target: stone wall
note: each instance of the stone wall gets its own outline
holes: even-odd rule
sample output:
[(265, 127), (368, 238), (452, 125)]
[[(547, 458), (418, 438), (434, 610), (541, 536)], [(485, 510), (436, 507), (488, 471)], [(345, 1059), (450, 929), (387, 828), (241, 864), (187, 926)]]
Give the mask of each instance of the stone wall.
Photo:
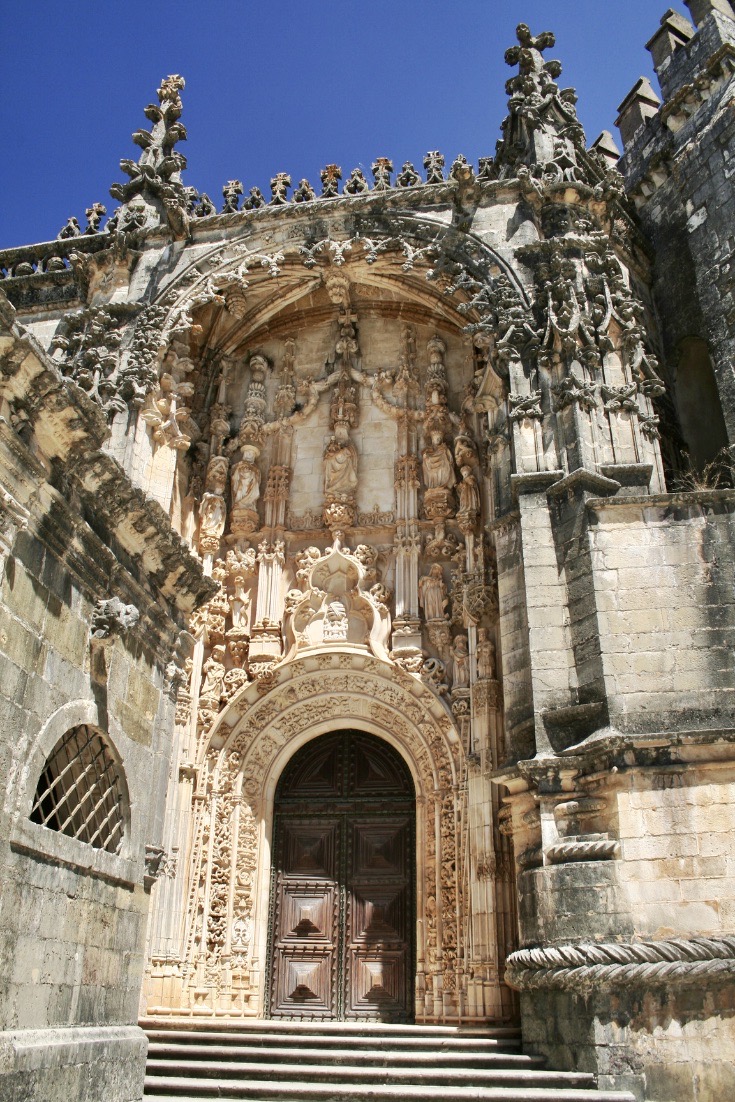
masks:
[[(663, 106), (647, 81), (639, 82), (623, 104), (619, 121), (626, 148), (620, 165), (654, 250), (653, 293), (661, 323), (660, 333), (672, 391), (686, 442), (696, 466), (701, 466), (735, 435), (735, 380), (732, 367), (735, 350), (735, 302), (733, 298), (731, 229), (735, 215), (731, 161), (735, 129), (732, 109), (733, 87), (731, 76), (735, 62), (735, 11), (727, 0), (694, 0), (689, 5), (695, 19), (696, 28), (673, 11), (663, 16), (661, 28), (649, 43), (664, 95)], [(686, 341), (696, 336), (705, 342), (717, 382), (717, 394), (709, 394), (698, 371), (692, 390), (687, 375), (694, 370), (686, 354)], [(697, 431), (696, 421), (708, 424), (707, 440)]]
[[(520, 515), (546, 518), (554, 555), (545, 554), (552, 582), (556, 560), (560, 598), (548, 602), (553, 611), (566, 602), (570, 638), (587, 640), (574, 649), (576, 671), (590, 661), (599, 672), (592, 695), (580, 702), (564, 706), (562, 684), (552, 708), (543, 692), (533, 694), (538, 742), (535, 757), (495, 776), (508, 782), (519, 871), (521, 947), (509, 962), (509, 980), (521, 989), (525, 1044), (559, 1066), (597, 1071), (602, 1085), (628, 1088), (651, 1102), (723, 1098), (730, 1080), (735, 1031), (732, 979), (735, 920), (732, 853), (735, 818), (735, 758), (733, 754), (732, 559), (733, 492), (724, 490), (676, 495), (560, 495), (552, 485), (548, 498)], [(547, 655), (531, 631), (528, 661), (534, 682), (546, 686)]]
[[(141, 1097), (146, 1042), (136, 1023), (148, 906), (162, 824), (176, 668), (171, 659), (183, 660), (181, 628), (185, 609), (207, 594), (183, 548), (165, 525), (155, 528), (155, 512), (97, 449), (107, 430), (96, 408), (71, 385), (63, 383), (38, 346), (22, 331), (5, 302), (0, 333), (3, 373), (0, 389), (0, 482), (2, 489), (0, 676), (0, 771), (4, 779), (0, 818), (0, 960), (0, 1098), (134, 1101)], [(102, 790), (80, 776), (79, 791), (96, 793), (65, 828), (60, 825), (68, 807), (58, 798), (66, 782), (54, 780), (59, 816), (31, 821), (40, 778), (60, 741), (72, 730), (96, 731), (104, 744), (117, 779), (110, 816), (122, 826), (106, 847), (103, 820), (97, 845), (79, 825)], [(182, 590), (159, 602), (162, 589), (142, 563), (146, 554), (159, 561), (179, 555)], [(83, 484), (91, 467), (120, 486), (118, 501), (94, 499)], [(122, 520), (135, 520), (135, 506), (148, 531), (136, 551)], [(126, 501), (128, 508), (114, 520), (110, 512)], [(93, 760), (84, 758), (89, 779), (96, 773)]]
[(611, 722), (624, 731), (671, 731), (729, 726), (733, 710), (735, 671), (731, 643), (735, 620), (735, 599), (729, 579), (735, 526), (732, 491), (714, 491), (694, 494), (590, 503), (591, 527), (590, 536), (596, 607), (606, 694)]

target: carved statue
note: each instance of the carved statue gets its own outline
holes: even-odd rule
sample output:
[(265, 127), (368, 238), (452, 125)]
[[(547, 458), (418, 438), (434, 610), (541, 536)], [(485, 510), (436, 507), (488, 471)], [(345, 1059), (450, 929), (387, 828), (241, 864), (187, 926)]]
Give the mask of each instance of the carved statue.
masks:
[(224, 530), (226, 519), (226, 510), (224, 498), (217, 494), (206, 492), (203, 496), (200, 507), (200, 541), (203, 536), (208, 540), (219, 540)]
[(229, 462), (225, 456), (215, 456), (210, 459), (207, 469), (205, 481), (205, 490), (200, 505), (200, 520), (199, 543), (202, 554), (215, 554), (226, 523), (226, 508), (224, 498)]
[(341, 440), (336, 433), (330, 440), (324, 454), (324, 473), (325, 495), (329, 497), (353, 496), (357, 486), (357, 451), (353, 444), (347, 440)]
[(257, 449), (244, 447), (242, 460), (235, 465), (232, 471), (232, 507), (251, 506), (258, 500), (260, 494), (260, 473), (254, 461), (257, 456)]
[(233, 594), (229, 597), (232, 620), (232, 628), (239, 630), (246, 629), (248, 625), (248, 616), (251, 600), (250, 596), (245, 589), (245, 577), (241, 574), (234, 574), (232, 578), (234, 589)]
[(459, 498), (459, 515), (465, 518), (472, 525), (480, 514), (480, 496), (478, 482), (470, 466), (465, 465), (461, 467), (462, 480), (458, 488)]
[(211, 706), (216, 707), (219, 703), (222, 691), (225, 673), (224, 659), (225, 655), (225, 645), (218, 645), (213, 648), (211, 656), (204, 665), (202, 670), (204, 678), (200, 695), (202, 701), (211, 702)]
[(488, 628), (479, 628), (476, 648), (477, 658), (477, 673), (479, 679), (494, 679), (496, 668), (496, 652), (494, 644), (488, 637)]
[(470, 681), (469, 661), (470, 662), (468, 639), (467, 635), (461, 634), (456, 637), (451, 649), (452, 661), (452, 679), (453, 689), (468, 688)]
[(329, 603), (324, 618), (324, 641), (346, 640), (348, 631), (348, 619), (346, 607), (342, 601), (338, 600), (334, 600)]
[(424, 484), (427, 489), (445, 488), (450, 490), (456, 483), (456, 478), (452, 456), (449, 447), (444, 443), (442, 433), (435, 431), (431, 433), (431, 445), (426, 447), (423, 452), (422, 461)]
[(91, 626), (91, 638), (96, 641), (107, 641), (115, 635), (120, 634), (135, 626), (139, 619), (139, 612), (134, 604), (124, 604), (117, 596), (107, 600), (98, 600), (92, 613)]
[(443, 578), (442, 564), (436, 563), (431, 566), (429, 573), (421, 578), (419, 582), (419, 599), (427, 621), (432, 620), (442, 620), (446, 618), (445, 610), (448, 603), (448, 597)]

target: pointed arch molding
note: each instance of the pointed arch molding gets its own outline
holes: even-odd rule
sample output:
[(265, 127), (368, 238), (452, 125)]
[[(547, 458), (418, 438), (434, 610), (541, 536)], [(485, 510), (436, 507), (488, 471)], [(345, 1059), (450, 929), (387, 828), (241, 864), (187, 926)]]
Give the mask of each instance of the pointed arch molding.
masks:
[(190, 872), (186, 940), (191, 1006), (220, 1013), (263, 1013), (269, 910), (270, 848), (275, 788), (280, 774), (293, 753), (311, 739), (332, 730), (355, 727), (387, 740), (402, 756), (411, 770), (417, 794), (417, 943), (416, 1018), (435, 1020), (455, 1016), (457, 1001), (458, 971), (465, 921), (463, 861), (465, 824), (464, 761), (460, 736), (443, 704), (419, 679), (358, 649), (336, 652), (324, 648), (275, 669), (267, 679), (246, 686), (221, 715), (211, 732), (207, 749), (206, 791), (200, 793)]

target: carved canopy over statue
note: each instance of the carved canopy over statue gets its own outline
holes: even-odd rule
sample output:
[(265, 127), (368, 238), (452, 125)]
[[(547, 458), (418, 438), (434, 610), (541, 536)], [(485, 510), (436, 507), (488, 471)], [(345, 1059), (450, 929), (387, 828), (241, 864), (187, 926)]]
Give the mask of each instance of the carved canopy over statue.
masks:
[(284, 625), (287, 649), (284, 661), (292, 659), (300, 648), (338, 642), (366, 646), (381, 660), (390, 661), (387, 651), (391, 621), (387, 603), (390, 597), (385, 587), (375, 581), (374, 555), (365, 555), (373, 549), (360, 546), (353, 553), (337, 543), (317, 558), (307, 552), (301, 556), (304, 591), (294, 590), (289, 592)]

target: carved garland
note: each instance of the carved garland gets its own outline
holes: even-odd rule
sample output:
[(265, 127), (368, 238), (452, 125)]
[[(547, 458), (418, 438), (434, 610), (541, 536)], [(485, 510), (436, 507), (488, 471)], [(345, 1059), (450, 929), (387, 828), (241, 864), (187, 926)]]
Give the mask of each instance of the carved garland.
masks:
[(731, 981), (735, 974), (735, 936), (719, 939), (697, 938), (688, 939), (678, 938), (651, 942), (593, 944), (587, 943), (549, 948), (523, 949), (508, 957), (505, 982), (519, 991), (547, 989), (570, 990), (580, 994), (606, 989), (636, 985), (669, 984), (678, 986)]

